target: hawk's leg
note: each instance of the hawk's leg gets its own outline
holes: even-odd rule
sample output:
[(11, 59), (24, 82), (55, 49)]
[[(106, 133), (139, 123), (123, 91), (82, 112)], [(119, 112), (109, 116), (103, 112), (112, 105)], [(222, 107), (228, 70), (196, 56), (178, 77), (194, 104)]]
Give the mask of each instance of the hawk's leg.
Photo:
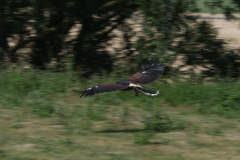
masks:
[(135, 88), (134, 90), (135, 92), (135, 96), (138, 96), (138, 92)]

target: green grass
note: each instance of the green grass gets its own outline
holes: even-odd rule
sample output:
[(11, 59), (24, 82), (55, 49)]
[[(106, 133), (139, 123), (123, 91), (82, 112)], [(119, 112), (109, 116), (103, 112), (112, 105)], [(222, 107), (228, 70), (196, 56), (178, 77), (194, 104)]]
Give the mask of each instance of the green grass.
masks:
[[(88, 103), (88, 108), (84, 114), (88, 114), (91, 120), (103, 120), (105, 115), (104, 114), (108, 109), (110, 105), (122, 106), (127, 105), (131, 105), (153, 113), (156, 107), (164, 106), (168, 108), (179, 106), (190, 107), (195, 109), (202, 114), (215, 114), (229, 118), (240, 117), (237, 113), (240, 109), (240, 90), (238, 89), (240, 86), (240, 80), (235, 80), (228, 78), (222, 79), (217, 77), (212, 79), (208, 84), (203, 84), (201, 78), (197, 77), (193, 77), (187, 80), (174, 80), (174, 84), (170, 84), (165, 81), (164, 76), (157, 81), (150, 85), (144, 87), (147, 89), (160, 91), (160, 95), (151, 97), (143, 94), (141, 94), (136, 98), (133, 91), (126, 92), (118, 91), (109, 93), (99, 94), (81, 99)], [(110, 75), (94, 76), (89, 79), (79, 78), (76, 73), (71, 71), (65, 72), (41, 71), (32, 69), (20, 70), (1, 69), (0, 73), (5, 76), (0, 76), (0, 107), (9, 109), (17, 107), (28, 106), (36, 114), (43, 117), (50, 117), (52, 113), (62, 114), (61, 106), (58, 102), (59, 99), (64, 99), (69, 96), (78, 95), (71, 90), (73, 89), (84, 90), (87, 88), (92, 87), (100, 83), (116, 82), (117, 81), (126, 79), (131, 75), (124, 75), (121, 79), (113, 73)], [(104, 106), (94, 111), (91, 109), (95, 104)]]
[[(110, 105), (108, 110), (105, 113), (104, 119), (99, 120), (93, 119), (91, 115), (87, 114), (88, 103), (84, 103), (81, 107), (76, 107), (77, 102), (75, 97), (70, 97), (60, 101), (64, 110), (64, 118), (57, 114), (53, 113), (51, 117), (43, 117), (36, 114), (28, 107), (19, 107), (14, 109), (0, 109), (0, 122), (1, 126), (0, 139), (1, 146), (0, 155), (1, 159), (5, 160), (18, 159), (58, 159), (62, 160), (71, 159), (98, 159), (102, 160), (115, 159), (138, 159), (142, 160), (169, 159), (182, 159), (187, 160), (193, 157), (198, 160), (203, 159), (210, 156), (214, 159), (219, 159), (221, 154), (222, 159), (239, 158), (239, 148), (238, 137), (239, 129), (237, 119), (226, 119), (215, 116), (210, 116), (200, 115), (194, 111), (188, 110), (189, 115), (182, 116), (179, 111), (179, 107), (168, 110), (159, 107), (159, 114), (168, 116), (171, 121), (170, 126), (173, 122), (176, 127), (178, 121), (185, 122), (185, 128), (180, 130), (166, 128), (169, 132), (157, 132), (155, 127), (144, 130), (151, 122), (153, 127), (159, 119), (153, 115), (152, 121), (145, 124), (145, 116), (151, 117), (152, 113), (132, 106), (128, 108), (129, 112), (125, 122), (122, 124), (121, 116), (124, 106), (120, 106)], [(91, 107), (94, 112), (100, 107), (105, 107), (100, 105)], [(228, 128), (224, 127), (229, 124), (233, 125)], [(80, 100), (78, 103), (84, 102)], [(227, 150), (224, 146), (228, 146)], [(72, 102), (70, 105), (68, 101)]]
[[(43, 71), (31, 69), (19, 70), (1, 69), (0, 73), (5, 76), (0, 76), (0, 131), (0, 159), (8, 160), (15, 159), (98, 159), (102, 160), (121, 159), (191, 159), (195, 157), (199, 159), (226, 159), (239, 157), (239, 151), (238, 134), (240, 130), (238, 126), (239, 120), (240, 92), (238, 88), (240, 84), (240, 80), (214, 78), (204, 85), (200, 77), (193, 77), (187, 80), (177, 80), (173, 78), (164, 76), (154, 83), (144, 87), (148, 89), (160, 91), (160, 95), (153, 97), (141, 94), (136, 98), (133, 91), (125, 92), (118, 91), (109, 93), (99, 94), (81, 99), (72, 89), (84, 90), (100, 83), (123, 80), (131, 75), (124, 75), (121, 79), (113, 73), (109, 75), (96, 75), (87, 79), (79, 77), (72, 71), (63, 72)], [(172, 78), (175, 83), (167, 84), (166, 78)], [(224, 146), (229, 146), (226, 151)]]

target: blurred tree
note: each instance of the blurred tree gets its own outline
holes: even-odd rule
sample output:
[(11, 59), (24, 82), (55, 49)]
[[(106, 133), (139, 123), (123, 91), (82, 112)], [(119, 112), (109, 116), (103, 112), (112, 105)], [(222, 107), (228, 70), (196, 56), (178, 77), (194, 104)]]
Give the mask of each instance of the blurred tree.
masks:
[[(189, 13), (199, 12), (197, 1), (191, 0), (163, 0), (141, 1), (136, 1), (136, 3), (140, 3), (142, 13), (144, 14), (143, 27), (143, 33), (137, 42), (135, 47), (140, 51), (139, 60), (142, 61), (149, 57), (148, 53), (155, 53), (168, 62), (173, 62), (179, 54), (183, 57), (182, 61), (184, 62), (182, 66), (187, 65), (200, 65), (208, 70), (203, 73), (207, 76), (213, 76), (214, 74), (218, 74), (222, 76), (229, 76), (229, 73), (235, 77), (239, 75), (240, 63), (239, 50), (228, 50), (224, 48), (225, 41), (217, 38), (217, 31), (213, 28), (211, 24), (203, 20), (198, 20), (198, 16)], [(206, 6), (212, 9), (220, 8), (224, 10), (225, 14), (228, 19), (232, 19), (236, 18), (231, 14), (240, 10), (239, 2), (234, 0), (226, 6), (222, 0), (217, 0), (215, 1), (206, 1)], [(235, 2), (239, 7), (234, 6)]]
[(139, 60), (143, 61), (150, 56), (146, 53), (154, 53), (161, 57), (162, 60), (172, 63), (175, 60), (177, 51), (176, 42), (183, 39), (187, 31), (192, 25), (197, 23), (197, 17), (186, 13), (193, 12), (198, 12), (196, 1), (188, 0), (165, 0), (143, 1), (135, 1), (138, 3), (143, 14), (144, 14), (142, 35), (137, 42), (135, 46), (140, 52)]
[[(63, 0), (2, 0), (0, 3), (0, 36), (0, 58), (3, 59), (3, 53), (6, 52), (10, 53), (13, 62), (16, 62), (17, 56), (16, 51), (28, 45), (33, 50), (30, 54), (30, 62), (35, 66), (44, 69), (46, 64), (50, 62), (53, 57), (59, 62), (66, 56), (60, 53), (65, 49), (68, 49), (71, 45), (73, 48), (75, 69), (79, 65), (88, 70), (89, 73), (96, 72), (101, 69), (110, 70), (112, 67), (112, 61), (110, 56), (104, 51), (100, 51), (101, 47), (100, 44), (110, 38), (108, 35), (114, 29), (133, 13), (136, 9), (136, 5), (132, 4), (128, 4), (126, 0), (111, 1), (107, 0), (71, 0), (67, 1)], [(81, 24), (81, 29), (76, 39), (71, 40), (70, 42), (65, 40), (69, 31), (76, 23)], [(15, 36), (19, 39), (14, 47), (9, 47), (7, 39)]]
[[(28, 9), (27, 8), (29, 5), (28, 0), (14, 1), (16, 0), (1, 0), (0, 3), (0, 61), (1, 61), (5, 52), (9, 51), (10, 46), (9, 48), (8, 40), (6, 39), (14, 37), (17, 33), (19, 36), (20, 40), (22, 40), (24, 35), (27, 33), (26, 26), (28, 23), (29, 18), (30, 18), (24, 8)], [(16, 62), (15, 52), (10, 52), (9, 57), (10, 55), (12, 62)]]
[[(206, 22), (197, 21), (197, 16), (188, 13), (199, 11), (195, 0), (134, 0), (130, 1), (124, 0), (67, 0), (0, 0), (0, 60), (3, 60), (3, 53), (8, 53), (13, 63), (19, 59), (16, 51), (25, 47), (33, 49), (29, 54), (30, 61), (33, 65), (42, 69), (46, 68), (45, 64), (47, 64), (54, 58), (61, 68), (61, 61), (70, 54), (74, 54), (74, 69), (86, 70), (86, 75), (104, 70), (110, 71), (113, 67), (113, 63), (116, 59), (112, 58), (107, 52), (102, 44), (107, 45), (107, 41), (112, 38), (110, 34), (113, 30), (117, 28), (123, 31), (126, 52), (124, 58), (128, 57), (133, 55), (134, 51), (140, 51), (139, 57), (134, 60), (142, 62), (151, 57), (149, 54), (155, 54), (159, 56), (170, 63), (175, 60), (176, 56), (180, 54), (184, 56), (185, 64), (196, 64), (206, 66), (211, 66), (209, 71), (212, 73), (219, 69), (222, 75), (226, 75), (226, 70), (231, 67), (235, 70), (239, 68), (237, 61), (239, 58), (235, 51), (227, 52), (223, 47), (224, 42), (216, 38), (217, 32)], [(136, 19), (142, 26), (141, 34), (137, 34), (138, 40), (134, 46), (130, 40), (135, 35), (135, 33), (126, 21), (127, 18)], [(224, 9), (227, 17), (232, 18), (231, 12), (233, 7), (224, 5), (222, 0), (216, 0), (205, 3), (210, 7), (219, 7)], [(81, 25), (80, 30), (75, 39), (66, 40), (69, 32), (77, 23)], [(236, 5), (235, 10), (240, 8), (240, 3), (236, 0), (230, 1)], [(11, 38), (15, 40), (16, 45), (10, 47), (8, 42)]]

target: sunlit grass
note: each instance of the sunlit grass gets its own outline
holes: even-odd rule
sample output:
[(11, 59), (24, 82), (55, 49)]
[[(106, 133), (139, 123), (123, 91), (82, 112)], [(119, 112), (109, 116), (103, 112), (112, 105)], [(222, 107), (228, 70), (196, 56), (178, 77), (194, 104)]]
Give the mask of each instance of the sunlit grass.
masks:
[[(167, 119), (159, 118), (158, 116), (154, 116), (153, 111), (146, 111), (145, 109), (128, 106), (128, 114), (126, 115), (124, 109), (124, 105), (110, 105), (106, 108), (102, 105), (90, 105), (81, 100), (76, 101), (75, 97), (71, 96), (66, 99), (57, 101), (62, 106), (55, 106), (58, 111), (54, 113), (49, 117), (42, 117), (37, 114), (28, 106), (24, 106), (13, 109), (1, 109), (0, 121), (1, 127), (0, 138), (1, 148), (0, 155), (2, 159), (58, 159), (62, 160), (71, 159), (122, 159), (120, 158), (129, 159), (151, 160), (160, 159), (182, 159), (187, 160), (193, 157), (198, 160), (203, 159), (210, 156), (213, 159), (218, 159), (220, 154), (222, 154), (221, 159), (238, 158), (239, 150), (238, 136), (239, 130), (237, 119), (226, 119), (215, 116), (210, 116), (200, 115), (196, 112), (187, 108), (182, 108), (178, 107), (167, 109), (158, 106), (154, 110), (158, 109), (158, 114), (169, 117)], [(186, 115), (182, 115), (180, 109), (190, 113)], [(95, 113), (99, 113), (101, 118), (95, 117)], [(159, 126), (163, 125), (166, 130), (162, 130)], [(185, 126), (181, 129), (177, 129), (177, 126)], [(121, 121), (124, 114), (125, 121)], [(228, 146), (228, 150), (223, 146)], [(87, 109), (91, 106), (91, 110)]]

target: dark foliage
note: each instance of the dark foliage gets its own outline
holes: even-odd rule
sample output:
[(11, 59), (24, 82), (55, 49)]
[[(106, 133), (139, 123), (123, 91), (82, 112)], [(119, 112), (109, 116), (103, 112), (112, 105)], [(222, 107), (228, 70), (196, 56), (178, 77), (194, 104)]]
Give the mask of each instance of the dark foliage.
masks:
[[(206, 76), (212, 76), (216, 74), (223, 76), (230, 76), (237, 77), (239, 74), (240, 63), (239, 62), (239, 49), (231, 50), (227, 50), (224, 46), (225, 42), (221, 39), (217, 39), (217, 31), (213, 28), (211, 24), (206, 21), (198, 21), (199, 16), (187, 14), (189, 12), (198, 12), (197, 1), (191, 1), (183, 0), (173, 1), (163, 0), (161, 1), (151, 1), (149, 4), (147, 1), (141, 6), (141, 10), (145, 13), (143, 33), (136, 45), (136, 47), (140, 52), (139, 60), (143, 63), (144, 60), (149, 57), (148, 53), (154, 53), (158, 55), (163, 59), (169, 63), (173, 62), (178, 55), (182, 55), (184, 64), (181, 66), (190, 65), (194, 66), (199, 65), (207, 69), (205, 73)], [(206, 7), (213, 8), (222, 8), (225, 12), (227, 18), (233, 18), (235, 17), (231, 14), (238, 11), (235, 9), (229, 10), (229, 6), (224, 5), (223, 1), (214, 1), (210, 3), (206, 3)], [(233, 5), (238, 2), (232, 2)]]
[[(29, 62), (38, 68), (45, 69), (47, 64), (54, 59), (57, 63), (57, 68), (61, 69), (68, 58), (73, 56), (74, 68), (84, 71), (85, 75), (89, 75), (95, 72), (110, 71), (114, 68), (113, 64), (117, 61), (116, 57), (121, 54), (124, 59), (131, 57), (135, 51), (139, 51), (139, 56), (134, 59), (130, 59), (130, 63), (137, 62), (142, 62), (137, 64), (142, 64), (150, 57), (150, 54), (157, 54), (163, 60), (170, 63), (175, 60), (176, 56), (180, 54), (184, 55), (186, 64), (207, 66), (211, 65), (208, 76), (219, 71), (221, 75), (225, 76), (228, 69), (232, 70), (234, 76), (238, 75), (239, 62), (238, 50), (232, 51), (228, 51), (223, 48), (224, 41), (216, 39), (217, 32), (206, 22), (202, 22), (196, 21), (197, 17), (186, 13), (199, 11), (196, 1), (190, 0), (135, 0), (131, 1), (121, 0), (114, 1), (104, 0), (70, 0), (66, 1), (62, 0), (0, 0), (0, 62), (5, 61), (7, 56), (11, 62), (18, 63), (23, 59)], [(104, 48), (109, 45), (108, 42), (113, 36), (112, 31), (117, 28), (123, 32), (124, 46), (124, 53), (116, 49), (114, 57)], [(238, 12), (240, 8), (240, 3), (236, 0), (231, 1), (228, 5), (224, 5), (223, 1), (219, 0), (205, 3), (210, 8), (222, 8), (228, 19), (235, 19), (231, 12)], [(142, 31), (137, 33), (131, 25), (125, 21), (129, 18), (140, 21), (135, 22), (142, 24)], [(75, 37), (69, 38), (68, 33), (76, 25), (81, 26)], [(131, 40), (134, 35), (140, 37), (135, 45)], [(30, 48), (29, 53), (20, 54), (22, 48)], [(9, 45), (10, 41), (16, 42), (14, 46)]]

